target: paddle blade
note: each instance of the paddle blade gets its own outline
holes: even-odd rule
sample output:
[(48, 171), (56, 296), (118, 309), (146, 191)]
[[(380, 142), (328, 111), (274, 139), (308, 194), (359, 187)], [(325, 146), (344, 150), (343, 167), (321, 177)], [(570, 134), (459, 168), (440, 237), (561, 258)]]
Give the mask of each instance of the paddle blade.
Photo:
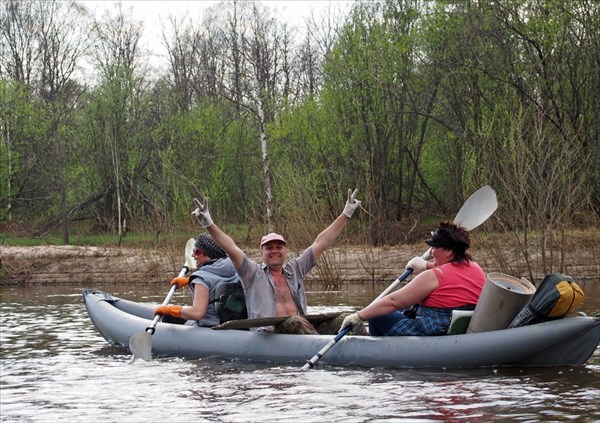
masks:
[(195, 243), (195, 239), (191, 238), (187, 241), (185, 249), (185, 262), (187, 267), (191, 270), (195, 268), (196, 268), (195, 260), (193, 259), (192, 254)]
[(465, 228), (468, 231), (473, 230), (484, 222), (494, 213), (498, 206), (496, 193), (488, 184), (478, 190), (470, 196), (459, 211), (454, 220), (454, 223)]
[(152, 361), (152, 356), (151, 352), (152, 348), (152, 340), (150, 332), (142, 332), (131, 336), (129, 343), (129, 348), (133, 355), (134, 360), (139, 358), (148, 361)]

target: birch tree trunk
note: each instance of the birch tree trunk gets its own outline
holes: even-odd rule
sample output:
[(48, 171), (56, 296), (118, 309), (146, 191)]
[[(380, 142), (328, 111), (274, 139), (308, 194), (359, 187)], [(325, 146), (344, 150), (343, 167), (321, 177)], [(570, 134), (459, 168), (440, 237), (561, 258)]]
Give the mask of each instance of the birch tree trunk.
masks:
[(119, 239), (123, 236), (122, 223), (122, 204), (120, 184), (121, 177), (120, 172), (119, 159), (117, 149), (117, 136), (113, 132), (113, 138), (110, 142), (111, 148), (111, 155), (115, 179), (115, 189), (117, 212), (118, 227), (118, 231)]
[(275, 229), (273, 205), (273, 198), (271, 184), (270, 170), (268, 149), (267, 136), (265, 129), (265, 116), (259, 81), (255, 72), (255, 82), (258, 95), (257, 96), (257, 110), (259, 121), (259, 127), (261, 143), (263, 177), (264, 189), (266, 201), (266, 213), (268, 228), (269, 232), (273, 232)]

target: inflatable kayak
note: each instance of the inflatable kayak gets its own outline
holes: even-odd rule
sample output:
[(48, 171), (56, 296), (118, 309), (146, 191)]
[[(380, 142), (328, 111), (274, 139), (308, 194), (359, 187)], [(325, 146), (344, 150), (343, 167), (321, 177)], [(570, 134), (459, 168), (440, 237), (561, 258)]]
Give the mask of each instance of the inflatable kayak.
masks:
[[(391, 337), (345, 336), (319, 362), (330, 365), (399, 368), (471, 368), (493, 366), (551, 366), (584, 364), (594, 352), (600, 341), (600, 317), (576, 316), (532, 325), (487, 332), (426, 337), (414, 336)], [(152, 355), (157, 356), (172, 356), (190, 358), (204, 358), (211, 357), (282, 364), (304, 363), (334, 338), (329, 335), (288, 335), (236, 330), (215, 330), (208, 328), (164, 323), (160, 322), (156, 326), (152, 339)], [(144, 331), (151, 324), (155, 305), (134, 302), (114, 297), (104, 292), (83, 290), (83, 297), (86, 308), (91, 320), (101, 335), (111, 344), (128, 347), (131, 336)]]

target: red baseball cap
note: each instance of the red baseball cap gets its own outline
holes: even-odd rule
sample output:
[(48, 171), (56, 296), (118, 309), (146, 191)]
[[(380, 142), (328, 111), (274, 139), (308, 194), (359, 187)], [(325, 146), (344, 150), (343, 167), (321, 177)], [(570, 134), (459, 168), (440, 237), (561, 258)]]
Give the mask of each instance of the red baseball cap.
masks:
[(283, 237), (283, 236), (276, 233), (269, 233), (261, 238), (260, 244), (260, 248), (261, 247), (265, 244), (272, 241), (279, 241), (285, 244), (287, 244), (286, 240)]

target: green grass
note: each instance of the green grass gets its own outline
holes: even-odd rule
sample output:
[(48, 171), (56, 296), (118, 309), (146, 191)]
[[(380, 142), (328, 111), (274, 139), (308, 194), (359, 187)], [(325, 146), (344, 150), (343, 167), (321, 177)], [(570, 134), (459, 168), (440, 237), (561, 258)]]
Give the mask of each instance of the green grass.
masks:
[[(175, 229), (169, 232), (158, 233), (146, 231), (128, 232), (122, 237), (120, 245), (127, 248), (150, 248), (155, 249), (181, 243), (183, 246), (189, 238), (196, 238), (200, 232), (207, 232), (198, 226), (193, 228)], [(104, 233), (100, 234), (92, 233), (81, 227), (74, 227), (69, 234), (69, 245), (78, 246), (92, 246), (115, 247), (119, 245), (119, 237), (117, 233)], [(55, 245), (63, 245), (62, 233), (57, 231), (42, 237), (28, 236), (21, 234), (3, 232), (0, 236), (0, 245), (13, 246), (32, 246)], [(248, 236), (248, 225), (225, 225), (224, 230), (238, 242), (243, 245)]]
[[(116, 234), (97, 234), (79, 235), (69, 234), (69, 245), (80, 246), (118, 246), (120, 237)], [(50, 234), (43, 237), (17, 237), (3, 236), (0, 240), (2, 244), (12, 246), (28, 246), (51, 245), (63, 245), (62, 234)], [(132, 247), (141, 247), (145, 245), (159, 245), (165, 242), (167, 237), (163, 236), (156, 237), (154, 233), (128, 233), (121, 239), (121, 246)], [(176, 238), (177, 234), (168, 234), (169, 238)], [(183, 239), (185, 235), (178, 236)]]

